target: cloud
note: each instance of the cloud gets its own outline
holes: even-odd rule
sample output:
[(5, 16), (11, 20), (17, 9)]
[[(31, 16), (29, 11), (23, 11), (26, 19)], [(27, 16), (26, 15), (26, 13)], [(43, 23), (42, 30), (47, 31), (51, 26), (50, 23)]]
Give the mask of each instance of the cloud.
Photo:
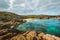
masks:
[(8, 8), (9, 7), (8, 3), (4, 0), (0, 0), (0, 10), (3, 10)]
[(9, 0), (9, 4), (10, 2), (8, 10), (11, 10), (13, 8), (13, 4), (15, 0)]
[[(9, 0), (10, 1), (6, 0), (4, 1), (4, 0), (1, 0), (0, 2), (2, 3), (0, 3), (0, 7), (1, 9), (7, 9), (8, 8), (9, 9), (9, 11), (15, 12), (15, 13), (18, 13), (18, 14), (20, 13), (20, 14), (34, 14), (35, 13), (35, 14), (54, 14), (55, 15), (55, 14), (58, 14), (58, 15), (60, 14), (60, 0)], [(1, 4), (3, 4), (3, 5), (1, 5)], [(3, 6), (1, 7), (1, 6)], [(8, 7), (9, 7), (9, 8)]]

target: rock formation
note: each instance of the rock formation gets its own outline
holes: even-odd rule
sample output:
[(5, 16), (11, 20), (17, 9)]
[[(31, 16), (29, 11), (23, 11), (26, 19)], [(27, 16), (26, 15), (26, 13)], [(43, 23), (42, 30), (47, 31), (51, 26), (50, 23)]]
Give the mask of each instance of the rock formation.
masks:
[(53, 35), (47, 34), (42, 33), (44, 32), (38, 33), (35, 31), (30, 31), (24, 32), (26, 31), (21, 31), (14, 29), (7, 28), (4, 28), (0, 29), (0, 40), (60, 40), (60, 38)]

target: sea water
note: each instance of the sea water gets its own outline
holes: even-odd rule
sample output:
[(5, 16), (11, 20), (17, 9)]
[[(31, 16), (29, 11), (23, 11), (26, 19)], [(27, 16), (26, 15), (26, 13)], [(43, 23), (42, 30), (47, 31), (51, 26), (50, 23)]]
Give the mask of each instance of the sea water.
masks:
[(17, 26), (16, 29), (26, 31), (31, 30), (35, 30), (37, 32), (42, 32), (50, 34), (56, 35), (60, 36), (60, 19), (36, 19), (32, 20), (28, 20), (24, 23)]

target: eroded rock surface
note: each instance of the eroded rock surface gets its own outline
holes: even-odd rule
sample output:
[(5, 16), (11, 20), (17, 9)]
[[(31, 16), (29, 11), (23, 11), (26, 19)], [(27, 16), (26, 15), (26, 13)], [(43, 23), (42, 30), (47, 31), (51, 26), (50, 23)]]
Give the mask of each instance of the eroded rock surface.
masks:
[(0, 40), (60, 40), (60, 38), (53, 35), (47, 34), (42, 33), (44, 32), (38, 33), (35, 31), (26, 31), (28, 32), (23, 31), (19, 31), (15, 29), (3, 28), (5, 29), (0, 29)]

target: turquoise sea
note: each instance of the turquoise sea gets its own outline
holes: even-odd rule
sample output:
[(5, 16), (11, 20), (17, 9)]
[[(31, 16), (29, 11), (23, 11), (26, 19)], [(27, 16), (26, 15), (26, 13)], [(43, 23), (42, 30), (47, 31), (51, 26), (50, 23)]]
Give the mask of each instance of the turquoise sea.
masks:
[(37, 32), (43, 32), (48, 34), (57, 35), (55, 36), (60, 36), (60, 19), (37, 19), (33, 20), (28, 20), (24, 23), (17, 26), (16, 29), (19, 30), (27, 31), (30, 30), (35, 30)]

